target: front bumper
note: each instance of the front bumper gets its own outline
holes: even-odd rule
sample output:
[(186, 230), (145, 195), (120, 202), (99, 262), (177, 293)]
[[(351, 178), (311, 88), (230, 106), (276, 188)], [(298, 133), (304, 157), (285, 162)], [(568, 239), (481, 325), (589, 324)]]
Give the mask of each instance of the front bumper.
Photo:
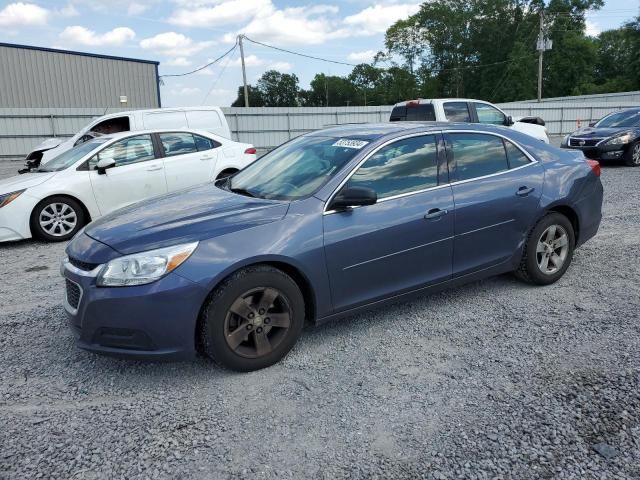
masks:
[(32, 237), (29, 223), (31, 212), (37, 203), (37, 199), (32, 198), (27, 193), (23, 193), (12, 202), (4, 207), (0, 208), (0, 242), (21, 240), (30, 238)]
[(61, 270), (66, 282), (66, 289), (64, 303), (69, 325), (76, 338), (77, 347), (96, 353), (125, 358), (153, 360), (181, 360), (193, 358), (196, 354), (195, 341), (195, 329), (200, 310), (207, 293), (202, 287), (173, 272), (154, 283), (140, 286), (105, 288), (96, 286), (96, 276), (100, 267), (91, 272), (81, 270), (67, 263), (63, 263)]
[(616, 145), (599, 145), (587, 146), (589, 145), (582, 146), (570, 145), (566, 144), (561, 146), (563, 148), (581, 150), (584, 154), (586, 158), (597, 160), (617, 160), (622, 158), (625, 152), (626, 144)]

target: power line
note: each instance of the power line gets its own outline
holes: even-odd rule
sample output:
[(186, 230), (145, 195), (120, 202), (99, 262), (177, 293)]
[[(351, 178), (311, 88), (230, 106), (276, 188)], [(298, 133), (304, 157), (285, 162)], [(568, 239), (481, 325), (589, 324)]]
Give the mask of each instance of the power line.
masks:
[(235, 49), (237, 45), (237, 41), (229, 50), (227, 50), (224, 54), (210, 62), (194, 70), (185, 73), (177, 74), (168, 74), (159, 76), (159, 78), (178, 77), (187, 76), (202, 70), (216, 63), (225, 57), (229, 54)]
[(218, 84), (221, 78), (229, 64), (235, 57), (235, 50), (237, 46), (237, 43), (234, 47), (232, 55), (227, 60), (222, 67), (222, 68), (217, 78), (214, 82), (206, 95), (201, 103), (204, 104), (207, 99), (211, 93)]
[(293, 51), (256, 41), (250, 38), (243, 34), (243, 38), (255, 44), (259, 45), (276, 50), (299, 56), (325, 62), (355, 67), (358, 66), (355, 64), (327, 59), (297, 52)]

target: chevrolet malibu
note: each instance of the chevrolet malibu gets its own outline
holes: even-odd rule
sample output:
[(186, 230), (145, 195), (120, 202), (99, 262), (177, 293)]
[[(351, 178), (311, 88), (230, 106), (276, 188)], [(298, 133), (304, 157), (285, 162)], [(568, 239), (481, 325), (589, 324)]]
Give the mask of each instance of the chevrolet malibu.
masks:
[(341, 126), (301, 136), (276, 149), (229, 178), (127, 207), (92, 222), (69, 243), (61, 268), (66, 282), (65, 308), (79, 347), (93, 352), (132, 358), (191, 358), (199, 351), (226, 367), (243, 372), (273, 365), (295, 345), (306, 319), (320, 323), (422, 292), (430, 292), (510, 271), (535, 286), (554, 283), (566, 272), (575, 249), (595, 235), (600, 224), (603, 193), (598, 162), (586, 160), (581, 152), (561, 150), (507, 128), (473, 124), (399, 123)]

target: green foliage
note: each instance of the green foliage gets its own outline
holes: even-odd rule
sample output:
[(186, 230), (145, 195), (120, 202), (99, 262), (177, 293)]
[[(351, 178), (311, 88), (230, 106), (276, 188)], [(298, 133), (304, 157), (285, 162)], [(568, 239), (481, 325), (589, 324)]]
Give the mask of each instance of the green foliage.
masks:
[[(602, 0), (535, 0), (432, 0), (423, 3), (417, 13), (392, 25), (385, 34), (385, 51), (377, 54), (372, 64), (358, 64), (347, 77), (317, 74), (311, 82), (309, 90), (299, 90), (297, 76), (272, 71), (264, 73), (256, 88), (249, 89), (251, 106), (309, 106), (386, 105), (413, 98), (466, 97), (502, 102), (535, 98), (537, 93), (538, 55), (536, 48), (540, 18), (543, 14), (545, 35), (553, 41), (553, 49), (544, 53), (543, 72), (543, 97), (612, 92), (640, 89), (640, 16), (617, 29), (606, 31), (594, 38), (586, 35), (585, 11), (602, 7)], [(233, 105), (243, 105), (242, 89)]]

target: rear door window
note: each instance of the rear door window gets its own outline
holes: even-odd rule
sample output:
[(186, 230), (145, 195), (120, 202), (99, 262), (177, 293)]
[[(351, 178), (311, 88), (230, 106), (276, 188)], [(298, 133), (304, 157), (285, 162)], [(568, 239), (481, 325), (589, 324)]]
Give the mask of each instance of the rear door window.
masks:
[(452, 133), (448, 135), (455, 164), (456, 180), (459, 181), (468, 180), (493, 174), (508, 170), (509, 166), (505, 149), (502, 139), (499, 137), (491, 135), (471, 133)]
[(509, 165), (511, 169), (520, 167), (531, 163), (530, 159), (517, 147), (509, 141), (505, 140), (504, 143), (507, 154)]
[(471, 117), (469, 111), (467, 102), (447, 102), (443, 104), (446, 119), (452, 122), (471, 122)]
[(187, 133), (181, 133), (178, 132), (174, 133), (160, 133), (158, 136), (166, 157), (188, 154), (197, 152), (198, 150), (193, 134)]

